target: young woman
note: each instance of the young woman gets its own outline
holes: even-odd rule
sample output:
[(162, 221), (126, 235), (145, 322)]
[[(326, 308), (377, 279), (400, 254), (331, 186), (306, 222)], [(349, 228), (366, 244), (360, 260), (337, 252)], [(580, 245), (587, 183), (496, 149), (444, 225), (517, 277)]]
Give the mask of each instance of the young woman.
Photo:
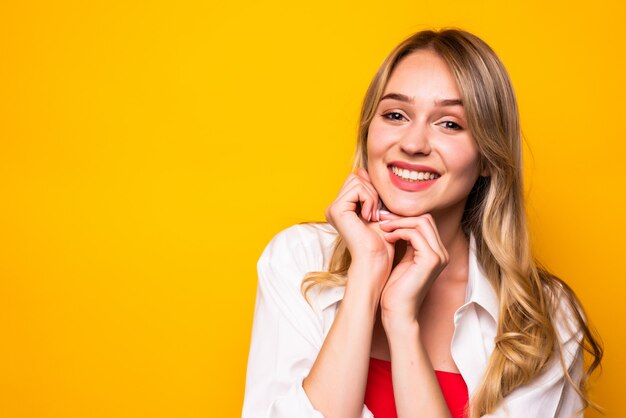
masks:
[[(362, 109), (353, 173), (348, 176), (337, 197), (325, 211), (327, 223), (304, 223), (282, 230), (268, 244), (258, 262), (259, 280), (243, 409), (243, 417), (514, 417), (572, 417), (589, 405), (586, 388), (587, 378), (600, 363), (603, 350), (590, 331), (581, 305), (569, 286), (539, 266), (532, 256), (523, 203), (521, 135), (515, 95), (506, 70), (491, 48), (475, 35), (456, 29), (417, 32), (395, 48), (382, 64), (368, 89)], [(582, 350), (590, 352), (593, 361), (584, 372)]]

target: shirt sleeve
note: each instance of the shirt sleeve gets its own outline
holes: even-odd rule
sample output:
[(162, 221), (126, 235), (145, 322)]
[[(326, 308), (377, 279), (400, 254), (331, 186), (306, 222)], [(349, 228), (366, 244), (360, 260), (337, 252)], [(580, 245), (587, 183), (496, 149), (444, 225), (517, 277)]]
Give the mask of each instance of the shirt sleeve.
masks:
[[(565, 376), (559, 353), (555, 352), (546, 369), (530, 383), (515, 389), (505, 397), (501, 405), (493, 413), (483, 416), (483, 418), (525, 418), (529, 417), (550, 418), (559, 418), (582, 417), (582, 400)], [(580, 343), (583, 337), (582, 330), (576, 329), (572, 313), (563, 297), (562, 297), (555, 319), (557, 335), (562, 345), (564, 362), (574, 382), (578, 384), (582, 376), (583, 370), (583, 351)]]
[[(266, 247), (257, 263), (258, 281), (250, 350), (248, 360), (242, 418), (323, 418), (322, 414), (314, 408), (302, 386), (303, 379), (309, 374), (323, 342), (324, 335), (322, 318), (309, 306), (300, 292), (300, 283), (308, 271), (319, 271), (322, 267), (322, 256), (319, 250), (319, 242), (309, 245), (308, 238), (301, 226), (296, 225), (279, 232)], [(373, 418), (372, 414), (364, 404), (361, 418)]]

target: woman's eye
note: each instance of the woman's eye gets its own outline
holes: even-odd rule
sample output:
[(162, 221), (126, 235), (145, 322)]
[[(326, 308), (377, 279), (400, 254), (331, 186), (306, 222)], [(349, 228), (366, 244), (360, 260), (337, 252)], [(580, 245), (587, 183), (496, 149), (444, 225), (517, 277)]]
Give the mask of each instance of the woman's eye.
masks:
[(445, 128), (455, 130), (462, 130), (463, 128), (461, 126), (454, 122), (450, 121), (445, 121), (441, 123), (443, 123)]
[(390, 112), (388, 113), (382, 115), (382, 116), (387, 119), (395, 121), (401, 121), (404, 117), (401, 113), (397, 112)]

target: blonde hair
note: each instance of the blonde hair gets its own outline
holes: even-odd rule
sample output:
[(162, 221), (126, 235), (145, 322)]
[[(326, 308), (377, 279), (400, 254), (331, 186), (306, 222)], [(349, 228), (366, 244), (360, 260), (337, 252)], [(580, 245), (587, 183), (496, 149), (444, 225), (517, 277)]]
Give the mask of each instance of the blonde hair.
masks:
[[(563, 355), (555, 326), (559, 300), (564, 300), (581, 338), (578, 343), (593, 359), (577, 384), (564, 366), (565, 377), (581, 397), (584, 411), (588, 406), (599, 407), (588, 398), (588, 378), (600, 364), (604, 349), (588, 325), (581, 303), (568, 285), (539, 265), (532, 253), (523, 200), (521, 134), (516, 98), (507, 71), (493, 50), (477, 36), (457, 28), (446, 28), (438, 31), (427, 30), (416, 33), (398, 45), (384, 61), (370, 84), (362, 105), (353, 168), (362, 167), (367, 169), (367, 139), (369, 126), (388, 80), (394, 68), (403, 57), (417, 50), (430, 49), (439, 55), (449, 66), (460, 90), (469, 128), (479, 148), (481, 169), (488, 168), (490, 177), (479, 177), (468, 198), (462, 221), (463, 231), (474, 236), (478, 261), (499, 296), (500, 311), (494, 350), (489, 359), (484, 376), (470, 403), (471, 416), (478, 417), (493, 411), (504, 397), (542, 372), (555, 350), (559, 352), (561, 363), (565, 365)], [(351, 258), (343, 239), (339, 234), (333, 248), (328, 271), (311, 273), (302, 281), (302, 292), (306, 299), (308, 290), (315, 286), (344, 286)]]

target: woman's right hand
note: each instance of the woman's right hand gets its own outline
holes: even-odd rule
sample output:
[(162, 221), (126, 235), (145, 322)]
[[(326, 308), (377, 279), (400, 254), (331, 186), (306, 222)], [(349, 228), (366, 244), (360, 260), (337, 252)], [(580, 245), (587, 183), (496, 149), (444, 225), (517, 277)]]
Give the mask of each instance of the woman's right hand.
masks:
[[(394, 244), (387, 241), (383, 235), (385, 231), (380, 230), (378, 222), (379, 198), (378, 194), (371, 183), (370, 178), (366, 170), (359, 167), (355, 173), (351, 173), (344, 183), (337, 197), (325, 210), (325, 215), (328, 222), (337, 230), (344, 240), (352, 258), (352, 264), (362, 265), (369, 268), (374, 268), (374, 271), (387, 278), (391, 269), (394, 256)], [(361, 203), (359, 214), (357, 211), (359, 202)]]

